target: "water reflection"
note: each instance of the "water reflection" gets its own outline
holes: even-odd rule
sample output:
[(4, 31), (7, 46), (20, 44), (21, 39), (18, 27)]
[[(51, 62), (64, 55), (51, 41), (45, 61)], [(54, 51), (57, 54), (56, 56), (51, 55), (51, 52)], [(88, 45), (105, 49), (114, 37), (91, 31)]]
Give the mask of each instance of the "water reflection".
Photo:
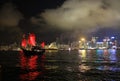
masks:
[[(37, 79), (38, 77), (42, 77), (45, 69), (44, 66), (45, 55), (44, 55), (39, 58), (38, 55), (30, 56), (29, 57), (25, 56), (23, 52), (20, 52), (20, 66), (21, 70), (20, 77), (21, 81), (27, 81), (25, 80), (30, 81), (32, 81)], [(38, 59), (40, 59), (40, 63), (39, 64)]]
[(116, 66), (117, 62), (118, 64), (117, 60), (118, 62), (117, 58), (117, 54), (116, 51), (118, 50), (112, 49), (107, 49), (109, 50), (104, 50), (103, 53), (102, 58), (103, 56), (103, 63), (107, 63), (97, 67), (97, 69), (101, 70), (105, 71), (103, 70), (116, 71), (120, 71), (120, 70), (119, 66)]
[(114, 49), (111, 49), (107, 50), (81, 50), (77, 51), (79, 52), (79, 57), (80, 57), (82, 62), (86, 62), (90, 61), (93, 62), (91, 61), (102, 62), (109, 62), (107, 63), (116, 62), (117, 61), (116, 50)]
[(117, 62), (116, 50), (114, 49), (109, 49), (107, 50), (97, 50), (96, 53), (98, 60), (101, 60), (101, 62), (105, 62), (106, 64), (106, 62), (110, 63)]
[(80, 72), (85, 72), (91, 69), (105, 70), (116, 71), (120, 70), (119, 66), (115, 66), (116, 62), (117, 64), (117, 59), (116, 50), (114, 49), (107, 49), (101, 50), (102, 49), (98, 50), (79, 50), (79, 56), (81, 59), (81, 65), (80, 63), (79, 68)]
[(79, 57), (80, 57), (82, 62), (86, 62), (86, 50), (79, 50)]
[(81, 64), (79, 67), (79, 71), (82, 72), (86, 72), (86, 71), (91, 69), (91, 67), (84, 64)]
[(103, 62), (101, 61), (105, 58), (103, 58), (104, 50), (96, 50), (96, 62)]
[(117, 62), (117, 57), (116, 50), (112, 49), (113, 50), (109, 50), (109, 55), (110, 53), (109, 58), (112, 63), (113, 62)]
[[(72, 49), (69, 54), (69, 51), (63, 51), (63, 50), (56, 52), (48, 52), (41, 58), (38, 56), (37, 55), (28, 57), (24, 56), (24, 54), (19, 54), (19, 59), (18, 56), (18, 51), (17, 54), (12, 52), (13, 53), (4, 53), (0, 55), (1, 59), (0, 60), (2, 67), (0, 68), (1, 70), (0, 79), (1, 77), (0, 81), (120, 81), (120, 76), (119, 78), (120, 72), (120, 60), (119, 62), (120, 54), (119, 56), (120, 50), (114, 50), (110, 49), (112, 50), (79, 50), (79, 52), (76, 50), (72, 51)], [(43, 60), (44, 57), (45, 63)], [(17, 67), (16, 65), (17, 63)], [(16, 59), (13, 59), (14, 58)]]

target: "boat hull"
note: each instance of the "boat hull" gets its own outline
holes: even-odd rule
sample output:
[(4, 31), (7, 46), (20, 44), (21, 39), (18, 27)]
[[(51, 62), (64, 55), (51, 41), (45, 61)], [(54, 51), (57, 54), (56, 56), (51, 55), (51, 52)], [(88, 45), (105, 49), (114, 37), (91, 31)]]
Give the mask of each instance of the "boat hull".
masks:
[(45, 53), (45, 49), (40, 49), (39, 51), (31, 50), (27, 50), (22, 48), (22, 50), (24, 54), (24, 55), (28, 56), (35, 55), (43, 55)]

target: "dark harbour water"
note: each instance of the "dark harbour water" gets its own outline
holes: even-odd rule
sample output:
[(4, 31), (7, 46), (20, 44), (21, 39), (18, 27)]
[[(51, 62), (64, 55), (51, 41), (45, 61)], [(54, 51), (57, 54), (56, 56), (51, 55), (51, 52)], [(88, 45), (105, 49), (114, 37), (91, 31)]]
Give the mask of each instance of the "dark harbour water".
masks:
[(36, 55), (34, 56), (28, 57), (24, 56), (24, 54), (20, 52), (12, 51), (1, 51), (0, 54), (0, 81), (120, 81), (120, 50), (116, 50), (110, 49), (112, 50), (84, 50), (66, 51), (46, 51), (46, 53), (41, 57)]

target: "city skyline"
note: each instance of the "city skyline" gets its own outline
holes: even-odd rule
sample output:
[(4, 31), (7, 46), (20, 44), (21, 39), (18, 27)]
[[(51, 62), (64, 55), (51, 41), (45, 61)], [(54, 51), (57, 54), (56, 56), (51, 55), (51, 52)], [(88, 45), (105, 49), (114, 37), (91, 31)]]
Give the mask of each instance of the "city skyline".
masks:
[(87, 38), (94, 36), (104, 37), (105, 36), (115, 36), (119, 38), (120, 38), (120, 31), (119, 33), (120, 26), (119, 21), (120, 23), (120, 12), (119, 5), (120, 1), (118, 0), (111, 0), (107, 1), (103, 0), (33, 0), (29, 1), (25, 0), (1, 0), (0, 3), (1, 4), (0, 9), (0, 39), (1, 37), (0, 43), (11, 43), (17, 41), (17, 42), (21, 40), (22, 36), (22, 34), (27, 33), (33, 32), (37, 35), (38, 41), (52, 42), (53, 41), (58, 37), (59, 37), (63, 36), (64, 40), (76, 40), (84, 36)]

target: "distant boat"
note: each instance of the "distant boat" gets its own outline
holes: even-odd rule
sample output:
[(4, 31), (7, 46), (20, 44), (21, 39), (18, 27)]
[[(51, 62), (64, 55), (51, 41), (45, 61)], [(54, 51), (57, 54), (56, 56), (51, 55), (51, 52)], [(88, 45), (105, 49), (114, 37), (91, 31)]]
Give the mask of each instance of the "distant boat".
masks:
[(21, 44), (21, 48), (23, 52), (26, 56), (37, 55), (43, 55), (45, 51), (44, 46), (44, 41), (41, 45), (37, 46), (36, 43), (35, 38), (36, 38), (34, 34), (32, 33), (33, 34), (29, 34), (27, 38), (26, 38), (24, 34)]

